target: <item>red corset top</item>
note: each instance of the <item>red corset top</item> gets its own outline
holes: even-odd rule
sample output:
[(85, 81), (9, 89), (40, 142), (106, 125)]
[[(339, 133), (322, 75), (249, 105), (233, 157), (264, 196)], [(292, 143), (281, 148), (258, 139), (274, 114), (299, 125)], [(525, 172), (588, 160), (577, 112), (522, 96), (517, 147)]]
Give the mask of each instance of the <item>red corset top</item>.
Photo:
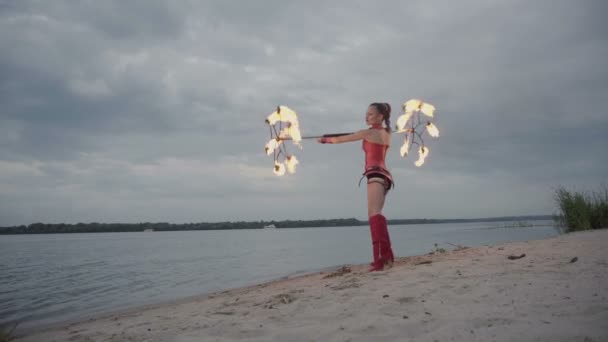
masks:
[(386, 169), (385, 158), (386, 152), (389, 146), (387, 145), (371, 142), (363, 139), (363, 143), (362, 147), (365, 152), (365, 167), (366, 169), (372, 166), (379, 166)]

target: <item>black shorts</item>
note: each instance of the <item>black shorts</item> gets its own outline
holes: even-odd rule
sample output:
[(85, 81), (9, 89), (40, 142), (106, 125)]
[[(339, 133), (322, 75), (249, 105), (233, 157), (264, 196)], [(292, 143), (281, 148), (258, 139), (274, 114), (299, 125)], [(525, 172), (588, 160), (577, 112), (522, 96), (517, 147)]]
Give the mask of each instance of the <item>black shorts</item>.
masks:
[(380, 178), (388, 182), (390, 182), (390, 179), (385, 175), (381, 173), (370, 173), (366, 175), (366, 177), (368, 180), (368, 181), (373, 178)]
[(391, 175), (389, 171), (383, 168), (378, 167), (374, 167), (369, 169), (364, 172), (359, 184), (363, 178), (367, 178), (367, 183), (377, 182), (383, 184), (385, 189), (386, 194), (390, 189), (394, 187), (394, 182)]

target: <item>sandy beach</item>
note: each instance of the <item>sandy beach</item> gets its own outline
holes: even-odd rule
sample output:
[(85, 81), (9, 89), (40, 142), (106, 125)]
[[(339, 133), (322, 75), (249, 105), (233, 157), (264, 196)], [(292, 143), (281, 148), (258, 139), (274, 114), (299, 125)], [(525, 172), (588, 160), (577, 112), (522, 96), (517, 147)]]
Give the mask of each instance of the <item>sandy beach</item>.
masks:
[(424, 341), (608, 341), (608, 229), (563, 235), (550, 239), (471, 248), (463, 247), (448, 251), (398, 259), (392, 268), (381, 272), (367, 273), (367, 265), (347, 265), (332, 271), (279, 280), (263, 284), (190, 298), (167, 304), (148, 306), (61, 325), (18, 338), (17, 341), (176, 341)]

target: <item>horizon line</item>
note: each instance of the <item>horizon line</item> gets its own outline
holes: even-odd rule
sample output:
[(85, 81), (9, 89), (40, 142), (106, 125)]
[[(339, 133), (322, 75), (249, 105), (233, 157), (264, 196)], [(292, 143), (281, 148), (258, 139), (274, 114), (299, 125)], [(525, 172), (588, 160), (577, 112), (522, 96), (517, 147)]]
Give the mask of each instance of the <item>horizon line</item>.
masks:
[[(78, 222), (74, 223), (58, 222), (54, 223), (36, 222), (25, 224), (21, 224), (5, 226), (0, 226), (0, 228), (7, 228), (23, 226), (28, 226), (36, 224), (51, 224), (49, 225), (65, 224), (70, 225), (87, 224), (163, 224), (161, 223), (179, 225), (203, 223), (249, 222), (271, 222), (294, 221), (321, 221), (344, 220), (356, 220), (360, 222), (365, 222), (368, 220), (361, 220), (354, 217), (348, 218), (333, 218), (329, 219), (325, 218), (311, 219), (284, 219), (280, 220), (276, 219), (268, 220), (246, 220), (224, 221), (196, 221), (178, 223), (162, 221), (142, 221), (127, 223), (129, 222), (97, 222), (93, 221), (89, 222)], [(519, 215), (497, 216), (487, 217), (465, 218), (404, 218), (386, 219), (389, 221), (405, 221), (416, 220), (439, 221), (449, 221), (472, 220), (491, 220), (502, 219), (525, 218), (534, 218), (553, 217), (553, 214), (545, 214), (543, 215)]]

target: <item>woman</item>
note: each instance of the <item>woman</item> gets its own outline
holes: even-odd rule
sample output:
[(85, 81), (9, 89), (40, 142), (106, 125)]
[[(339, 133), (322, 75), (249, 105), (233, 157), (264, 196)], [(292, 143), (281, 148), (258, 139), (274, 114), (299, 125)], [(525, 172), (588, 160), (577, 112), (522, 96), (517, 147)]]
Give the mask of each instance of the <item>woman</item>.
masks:
[(390, 116), (391, 108), (388, 103), (371, 103), (366, 113), (366, 123), (371, 128), (347, 135), (335, 137), (322, 137), (317, 142), (335, 144), (363, 140), (363, 149), (365, 153), (365, 171), (363, 175), (367, 180), (368, 213), (373, 247), (373, 262), (369, 271), (382, 271), (385, 265), (391, 266), (394, 260), (386, 219), (382, 214), (386, 194), (394, 185), (392, 177), (385, 164), (385, 157), (390, 144)]

